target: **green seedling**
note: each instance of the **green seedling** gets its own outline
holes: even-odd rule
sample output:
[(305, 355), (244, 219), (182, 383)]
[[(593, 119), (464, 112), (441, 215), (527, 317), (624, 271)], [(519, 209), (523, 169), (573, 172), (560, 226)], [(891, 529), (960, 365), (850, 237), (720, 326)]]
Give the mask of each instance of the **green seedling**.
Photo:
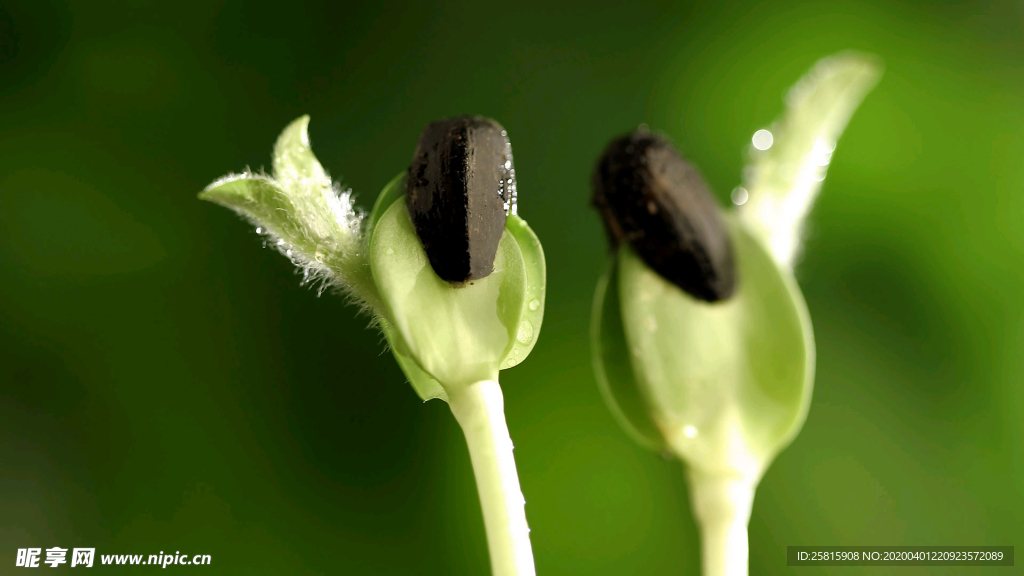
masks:
[(613, 142), (594, 171), (595, 203), (602, 212), (613, 246), (609, 268), (598, 285), (593, 311), (591, 336), (595, 373), (605, 400), (627, 432), (644, 446), (680, 458), (685, 464), (694, 512), (701, 532), (703, 573), (707, 576), (740, 576), (748, 574), (747, 528), (756, 486), (777, 453), (790, 443), (803, 425), (811, 399), (815, 356), (811, 321), (791, 268), (799, 247), (802, 224), (823, 180), (837, 140), (857, 106), (880, 77), (880, 66), (870, 57), (842, 53), (821, 61), (788, 93), (786, 114), (770, 129), (756, 132), (744, 183), (732, 193), (736, 211), (719, 211), (696, 173), (662, 138), (641, 132)]
[[(281, 134), (273, 150), (273, 175), (249, 172), (230, 175), (210, 184), (199, 197), (228, 207), (251, 221), (268, 242), (303, 270), (304, 281), (338, 289), (362, 306), (373, 318), (414, 390), (424, 401), (437, 398), (447, 402), (465, 434), (482, 506), (493, 574), (497, 576), (527, 576), (535, 573), (524, 505), (504, 413), (499, 371), (516, 365), (530, 355), (543, 320), (546, 272), (541, 243), (517, 213), (515, 177), (507, 135), (496, 122), (478, 117), (462, 117), (431, 124), (423, 133), (412, 166), (385, 186), (368, 215), (355, 208), (351, 192), (338, 187), (311, 152), (307, 129), (309, 118), (304, 116), (291, 123)], [(445, 166), (434, 173), (422, 170), (425, 164)], [(435, 220), (423, 218), (425, 203)], [(481, 225), (478, 216), (486, 212), (488, 221)], [(432, 200), (423, 196), (428, 189), (433, 191)]]

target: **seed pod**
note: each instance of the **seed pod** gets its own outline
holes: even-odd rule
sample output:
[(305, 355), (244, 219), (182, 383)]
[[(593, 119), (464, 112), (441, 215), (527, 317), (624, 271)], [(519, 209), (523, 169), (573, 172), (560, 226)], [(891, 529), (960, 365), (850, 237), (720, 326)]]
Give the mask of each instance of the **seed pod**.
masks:
[(644, 262), (663, 277), (696, 298), (710, 302), (726, 299), (734, 292), (737, 276), (732, 247), (717, 205), (695, 168), (686, 162), (666, 139), (645, 131), (638, 131), (611, 141), (597, 163), (592, 181), (594, 193), (592, 203), (601, 211), (611, 243), (628, 242)]
[(492, 271), (495, 257), (508, 213), (515, 213), (516, 189), (510, 142), (503, 127), (494, 120), (478, 116), (460, 116), (430, 123), (421, 133), (407, 179), (406, 201), (414, 226), (434, 271), (442, 279), (455, 285), (488, 276)]

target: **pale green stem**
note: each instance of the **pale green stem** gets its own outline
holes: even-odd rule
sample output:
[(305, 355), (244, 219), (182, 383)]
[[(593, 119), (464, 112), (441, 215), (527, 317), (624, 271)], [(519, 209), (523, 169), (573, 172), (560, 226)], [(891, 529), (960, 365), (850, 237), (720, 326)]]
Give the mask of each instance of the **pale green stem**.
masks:
[(462, 428), (466, 439), (473, 467), (484, 518), (493, 576), (535, 576), (535, 570), (524, 506), (525, 502), (520, 486), (512, 451), (513, 447), (505, 420), (502, 393), (498, 382), (488, 380), (448, 392), (448, 401), (452, 412)]
[(712, 475), (689, 469), (688, 474), (692, 506), (701, 533), (703, 576), (748, 576), (748, 540), (747, 529), (752, 507), (755, 484), (741, 477), (729, 475)]

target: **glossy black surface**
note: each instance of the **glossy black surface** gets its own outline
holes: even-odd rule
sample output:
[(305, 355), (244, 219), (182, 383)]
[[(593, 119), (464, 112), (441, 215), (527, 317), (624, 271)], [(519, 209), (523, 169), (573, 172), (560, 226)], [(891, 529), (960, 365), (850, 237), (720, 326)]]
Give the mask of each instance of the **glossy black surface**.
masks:
[(494, 259), (504, 228), (513, 190), (511, 149), (505, 131), (496, 121), (478, 116), (460, 116), (430, 123), (422, 132), (408, 173), (406, 201), (415, 227), (434, 270), (443, 280), (456, 284), (485, 277), (492, 272)]

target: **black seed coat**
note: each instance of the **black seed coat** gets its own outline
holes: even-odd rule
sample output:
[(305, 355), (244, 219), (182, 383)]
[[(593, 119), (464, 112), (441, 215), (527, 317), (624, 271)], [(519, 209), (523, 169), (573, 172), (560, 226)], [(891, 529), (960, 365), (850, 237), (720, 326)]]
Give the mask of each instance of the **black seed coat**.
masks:
[(422, 131), (408, 174), (406, 201), (412, 220), (432, 267), (439, 277), (455, 285), (485, 277), (491, 273), (508, 212), (514, 202), (515, 185), (510, 144), (503, 128), (496, 121), (478, 116), (461, 116), (433, 122)]
[(611, 243), (626, 241), (649, 266), (663, 277), (695, 297), (710, 302), (726, 299), (733, 294), (737, 281), (737, 275), (732, 246), (715, 201), (695, 168), (686, 162), (666, 139), (645, 131), (638, 131), (612, 141), (598, 162), (592, 180), (594, 193), (592, 203), (601, 211)]

